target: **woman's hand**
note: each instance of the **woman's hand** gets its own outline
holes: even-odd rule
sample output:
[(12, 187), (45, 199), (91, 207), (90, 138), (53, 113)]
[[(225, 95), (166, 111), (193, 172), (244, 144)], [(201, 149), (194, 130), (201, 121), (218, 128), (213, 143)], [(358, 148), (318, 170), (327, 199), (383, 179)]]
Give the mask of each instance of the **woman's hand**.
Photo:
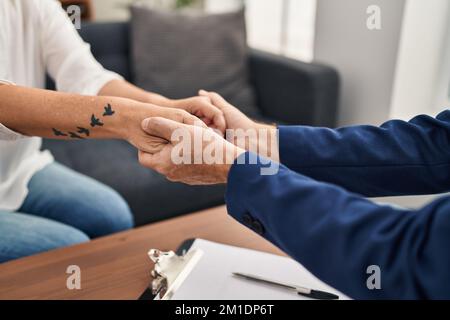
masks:
[(147, 134), (142, 128), (141, 123), (145, 118), (152, 117), (159, 117), (168, 119), (179, 123), (198, 126), (206, 128), (206, 124), (197, 117), (182, 109), (171, 108), (141, 103), (137, 103), (137, 105), (131, 107), (128, 111), (122, 118), (122, 123), (121, 136), (138, 149), (147, 152), (153, 153), (168, 142), (163, 139)]

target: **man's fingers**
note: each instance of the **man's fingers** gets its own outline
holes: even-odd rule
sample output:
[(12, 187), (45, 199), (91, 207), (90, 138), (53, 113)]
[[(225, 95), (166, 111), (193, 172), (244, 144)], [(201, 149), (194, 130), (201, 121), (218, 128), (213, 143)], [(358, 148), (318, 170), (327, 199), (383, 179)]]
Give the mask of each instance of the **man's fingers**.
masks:
[(170, 119), (184, 124), (197, 126), (206, 128), (207, 126), (201, 119), (194, 115), (184, 110), (180, 109), (173, 109), (172, 108), (171, 113), (175, 112), (175, 118)]
[(189, 113), (194, 115), (203, 120), (204, 124), (192, 123), (190, 119), (188, 119), (189, 122), (184, 123), (188, 124), (205, 127), (213, 125), (223, 132), (226, 128), (225, 119), (221, 110), (212, 104), (211, 100), (207, 97), (197, 97), (192, 99), (187, 99), (185, 105), (183, 105), (183, 109)]
[(198, 111), (207, 119), (210, 119), (210, 125), (214, 125), (214, 127), (222, 132), (222, 133), (225, 132), (226, 127), (226, 123), (225, 118), (222, 111), (209, 102), (208, 102), (203, 109)]
[(171, 137), (173, 132), (174, 131), (185, 126), (181, 123), (164, 118), (158, 117), (153, 117), (142, 120), (142, 129), (148, 134), (153, 136), (162, 138), (168, 141), (171, 141)]
[(213, 105), (220, 109), (221, 109), (229, 104), (228, 103), (222, 96), (215, 92), (209, 92), (204, 90), (200, 90), (199, 93), (200, 96), (204, 97), (208, 97), (211, 101)]
[(155, 169), (155, 168), (157, 164), (156, 156), (152, 154), (139, 150), (138, 156), (139, 162), (142, 165), (148, 168)]
[(226, 123), (225, 118), (222, 112), (219, 113), (221, 114), (216, 114), (214, 117), (214, 118), (213, 122), (216, 127), (215, 129), (219, 130), (222, 134), (224, 134), (226, 130)]

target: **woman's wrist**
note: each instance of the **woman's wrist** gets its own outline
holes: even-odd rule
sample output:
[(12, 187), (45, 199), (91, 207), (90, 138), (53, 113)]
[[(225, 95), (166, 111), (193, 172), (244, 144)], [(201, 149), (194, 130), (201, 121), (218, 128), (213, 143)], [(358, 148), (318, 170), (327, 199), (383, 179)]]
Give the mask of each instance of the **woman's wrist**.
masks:
[(136, 129), (140, 129), (140, 125), (143, 119), (151, 115), (151, 107), (147, 104), (139, 102), (129, 99), (119, 98), (115, 111), (117, 115), (116, 121), (112, 124), (111, 128), (113, 136), (113, 138), (128, 140), (130, 139)]

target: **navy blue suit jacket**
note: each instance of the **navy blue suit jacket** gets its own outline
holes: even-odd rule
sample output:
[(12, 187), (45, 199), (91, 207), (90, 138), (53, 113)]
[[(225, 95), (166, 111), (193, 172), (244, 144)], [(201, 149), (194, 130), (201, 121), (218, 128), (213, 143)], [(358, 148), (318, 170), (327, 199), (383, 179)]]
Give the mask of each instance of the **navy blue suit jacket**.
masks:
[[(368, 126), (357, 126), (338, 129), (317, 128), (297, 126), (279, 128), (280, 160), (282, 164), (276, 175), (261, 175), (262, 164), (234, 164), (230, 170), (226, 199), (229, 213), (239, 221), (252, 228), (300, 262), (319, 278), (353, 298), (368, 299), (384, 298), (413, 299), (425, 298), (450, 299), (450, 197), (443, 197), (418, 210), (401, 209), (375, 204), (363, 197), (441, 193), (450, 191), (450, 111), (446, 110), (435, 118), (421, 115), (408, 122), (400, 121), (389, 121), (380, 127)], [(366, 283), (369, 275), (366, 268), (371, 265), (378, 265), (381, 271), (381, 290), (369, 290)], [(240, 157), (249, 157), (248, 152)]]

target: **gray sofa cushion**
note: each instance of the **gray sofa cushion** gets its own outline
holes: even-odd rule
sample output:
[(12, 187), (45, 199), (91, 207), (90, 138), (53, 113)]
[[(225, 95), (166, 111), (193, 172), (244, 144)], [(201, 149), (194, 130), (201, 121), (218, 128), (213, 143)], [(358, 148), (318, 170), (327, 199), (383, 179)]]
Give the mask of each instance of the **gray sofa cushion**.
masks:
[(222, 94), (225, 98), (251, 116), (258, 115), (253, 91), (249, 81), (247, 60), (248, 56), (248, 48), (246, 43), (245, 10), (223, 14), (207, 15), (197, 15), (160, 11), (156, 11), (140, 5), (136, 5), (131, 8), (132, 15), (131, 22), (131, 41), (132, 71), (135, 84), (145, 89), (165, 95), (172, 98), (183, 98), (196, 95), (199, 89), (216, 91)]

